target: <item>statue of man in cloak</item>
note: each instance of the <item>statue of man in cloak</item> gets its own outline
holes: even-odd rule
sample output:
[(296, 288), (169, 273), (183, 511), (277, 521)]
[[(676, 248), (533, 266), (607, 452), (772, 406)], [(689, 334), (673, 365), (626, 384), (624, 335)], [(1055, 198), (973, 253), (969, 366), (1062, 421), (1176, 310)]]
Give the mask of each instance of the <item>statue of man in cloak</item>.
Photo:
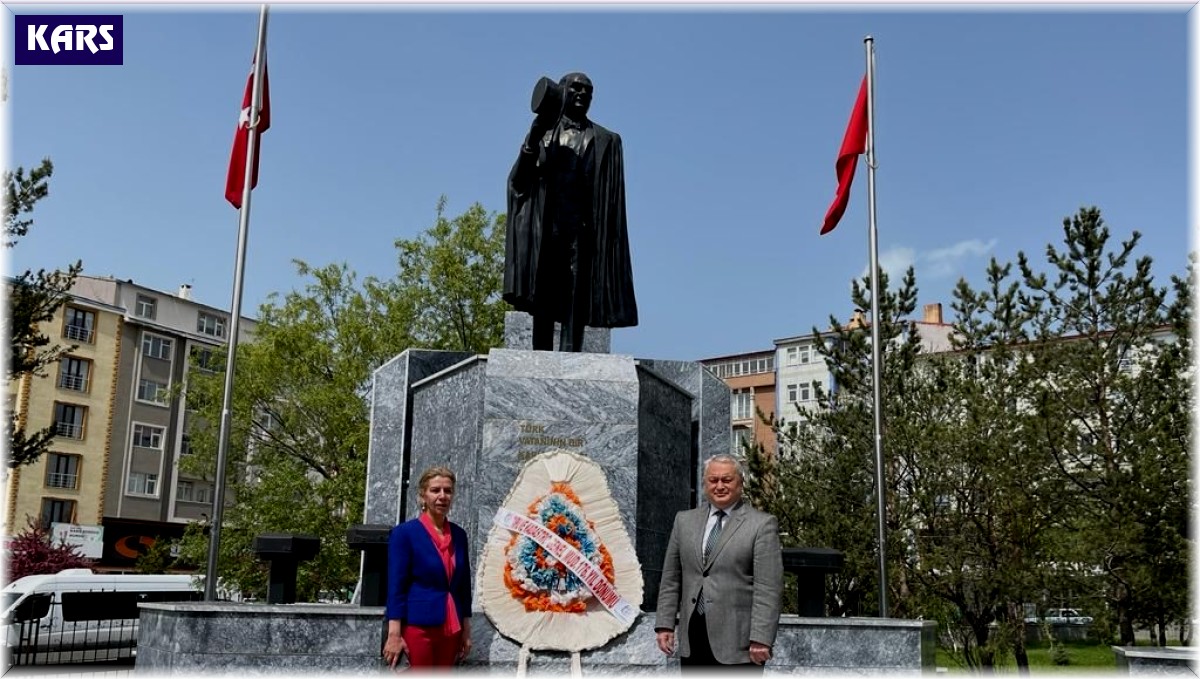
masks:
[(584, 73), (569, 73), (557, 83), (544, 77), (535, 88), (532, 107), (537, 114), (508, 178), (506, 251), (503, 298), (518, 310), (533, 315), (533, 349), (553, 350), (555, 322), (561, 324), (559, 351), (581, 351), (585, 326), (613, 328), (637, 325), (638, 317), (633, 285), (626, 216), (621, 136), (587, 119), (593, 93), (592, 81)]

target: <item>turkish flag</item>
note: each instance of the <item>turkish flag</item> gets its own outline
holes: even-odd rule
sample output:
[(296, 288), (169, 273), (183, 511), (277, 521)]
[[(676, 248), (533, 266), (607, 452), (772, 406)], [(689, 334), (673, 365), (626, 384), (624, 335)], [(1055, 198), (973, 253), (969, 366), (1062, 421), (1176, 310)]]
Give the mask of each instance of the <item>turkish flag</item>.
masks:
[[(244, 182), (250, 134), (251, 111), (254, 87), (254, 69), (253, 64), (247, 82), (237, 128), (235, 133), (226, 184), (225, 197), (235, 208), (241, 209), (244, 189)], [(270, 110), (269, 79), (267, 73), (267, 64), (264, 57), (262, 98), (257, 128), (255, 132), (259, 137), (261, 143), (261, 134), (270, 127)], [(251, 189), (256, 188), (258, 181), (258, 170), (261, 147), (260, 143), (256, 143)]]
[(838, 181), (836, 196), (825, 217), (820, 233), (824, 235), (835, 228), (843, 215), (848, 203), (850, 187), (854, 178), (858, 156), (865, 152), (868, 127), (867, 96), (867, 82), (864, 76), (848, 125), (836, 163), (836, 170)]

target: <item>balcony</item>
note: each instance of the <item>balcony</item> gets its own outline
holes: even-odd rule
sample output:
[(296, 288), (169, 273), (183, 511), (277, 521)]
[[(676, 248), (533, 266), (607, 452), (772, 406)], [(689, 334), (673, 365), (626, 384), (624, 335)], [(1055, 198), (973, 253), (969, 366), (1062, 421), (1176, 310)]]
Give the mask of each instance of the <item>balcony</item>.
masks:
[(55, 423), (56, 435), (67, 438), (82, 440), (83, 436), (83, 425), (74, 423), (60, 421)]
[(46, 482), (47, 487), (70, 489), (75, 489), (77, 485), (78, 474), (58, 473), (49, 473)]
[(94, 330), (85, 326), (73, 325), (66, 325), (64, 328), (64, 337), (73, 340), (89, 343), (93, 343), (94, 334)]
[(88, 388), (88, 384), (89, 380), (87, 376), (69, 374), (63, 373), (59, 378), (58, 387), (64, 389), (82, 392), (86, 392)]

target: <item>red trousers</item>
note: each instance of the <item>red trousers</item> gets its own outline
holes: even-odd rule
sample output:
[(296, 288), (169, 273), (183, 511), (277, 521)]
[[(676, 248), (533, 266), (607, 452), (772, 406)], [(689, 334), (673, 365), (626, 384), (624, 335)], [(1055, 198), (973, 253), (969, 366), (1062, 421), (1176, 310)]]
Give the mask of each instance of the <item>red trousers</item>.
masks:
[(405, 626), (403, 636), (408, 649), (410, 663), (411, 667), (449, 667), (454, 665), (461, 643), (462, 630), (451, 635), (444, 634), (442, 626), (419, 626), (410, 624)]

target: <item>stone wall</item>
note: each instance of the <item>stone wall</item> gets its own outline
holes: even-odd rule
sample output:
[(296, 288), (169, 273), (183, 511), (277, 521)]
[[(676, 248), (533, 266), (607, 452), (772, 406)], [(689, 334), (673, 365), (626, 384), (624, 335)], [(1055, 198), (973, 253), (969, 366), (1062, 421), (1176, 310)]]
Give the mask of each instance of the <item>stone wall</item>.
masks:
[[(381, 671), (382, 608), (311, 604), (274, 605), (268, 604), (192, 603), (142, 604), (136, 670), (138, 674), (361, 674)], [(807, 674), (912, 675), (934, 672), (935, 622), (861, 618), (806, 618), (782, 616), (773, 659), (765, 666), (767, 675)], [(653, 613), (644, 613), (631, 629), (602, 648), (579, 654), (583, 676), (646, 674), (678, 676), (679, 660), (664, 656), (656, 647)], [(472, 672), (513, 676), (519, 663), (520, 647), (497, 633), (485, 615), (477, 611), (472, 618), (473, 650), (465, 665)], [(570, 672), (571, 658), (567, 652), (532, 652), (527, 656), (528, 673), (563, 676)]]

